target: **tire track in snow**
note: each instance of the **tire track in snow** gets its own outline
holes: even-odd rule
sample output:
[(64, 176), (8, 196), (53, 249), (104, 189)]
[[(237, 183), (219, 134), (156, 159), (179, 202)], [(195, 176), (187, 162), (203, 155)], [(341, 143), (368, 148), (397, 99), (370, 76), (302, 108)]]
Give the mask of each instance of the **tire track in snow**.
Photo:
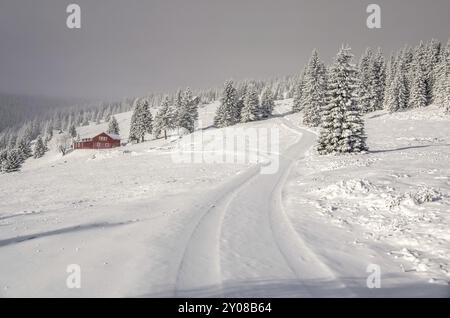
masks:
[(175, 296), (188, 295), (194, 291), (210, 286), (218, 287), (222, 283), (221, 276), (219, 253), (219, 242), (223, 217), (229, 204), (241, 187), (258, 175), (260, 167), (259, 165), (248, 169), (230, 182), (216, 194), (217, 199), (204, 203), (210, 207), (201, 215), (186, 244), (178, 269), (175, 287)]
[[(341, 296), (352, 296), (346, 286), (336, 275), (333, 270), (318, 257), (305, 242), (294, 228), (289, 218), (284, 209), (282, 197), (282, 192), (294, 164), (296, 160), (301, 160), (302, 156), (296, 157), (291, 154), (287, 150), (288, 155), (283, 158), (287, 166), (278, 184), (274, 190), (274, 199), (270, 213), (271, 225), (274, 237), (280, 250), (291, 268), (295, 273), (299, 281), (327, 281), (327, 288), (332, 287), (342, 291)], [(322, 291), (306, 286), (308, 293), (312, 296), (320, 296)], [(301, 143), (305, 144), (304, 154), (313, 146), (306, 147), (310, 141), (305, 143), (305, 138), (290, 148), (296, 147)], [(304, 137), (315, 140), (315, 134), (305, 131)]]
[[(274, 237), (284, 257), (300, 281), (309, 280), (318, 280), (327, 282), (327, 288), (332, 287), (340, 290), (340, 297), (350, 297), (355, 295), (338, 277), (334, 271), (311, 249), (301, 237), (300, 233), (295, 230), (284, 208), (282, 195), (284, 186), (296, 161), (303, 159), (308, 151), (313, 147), (318, 134), (313, 130), (305, 128), (300, 128), (295, 125), (287, 118), (281, 117), (279, 119), (286, 128), (292, 131), (302, 134), (303, 138), (293, 145), (286, 151), (286, 155), (282, 158), (287, 166), (283, 174), (279, 183), (274, 191), (274, 201), (271, 211), (271, 225)], [(321, 295), (321, 290), (317, 290), (307, 287), (309, 294), (319, 296)], [(296, 153), (296, 147), (304, 148), (300, 153)], [(303, 252), (299, 256), (299, 251)], [(320, 271), (316, 271), (319, 266)], [(305, 146), (300, 147), (301, 143)]]
[[(287, 289), (292, 295), (292, 285), (301, 286), (301, 295), (313, 295), (305, 281), (317, 279), (335, 280), (335, 276), (306, 246), (293, 228), (288, 217), (282, 212), (281, 192), (293, 163), (312, 146), (316, 136), (306, 131), (302, 132), (296, 131), (301, 137), (280, 156), (280, 163), (278, 172), (272, 175), (258, 175), (243, 186), (230, 203), (224, 218), (221, 245), (221, 256), (224, 284), (223, 294), (233, 296), (277, 296), (279, 292), (286, 295)], [(343, 284), (337, 284), (341, 288)]]
[[(342, 290), (346, 286), (338, 281), (332, 270), (308, 247), (296, 231), (283, 209), (282, 200), (282, 190), (294, 162), (307, 152), (313, 144), (315, 139), (314, 132), (298, 128), (284, 118), (279, 118), (282, 126), (302, 136), (281, 154), (279, 171), (272, 175), (259, 175), (259, 165), (248, 169), (237, 178), (229, 182), (220, 192), (220, 196), (206, 211), (200, 217), (187, 242), (178, 268), (175, 295), (208, 295), (255, 296), (262, 292), (265, 297), (264, 281), (294, 281), (303, 287), (302, 292), (314, 296), (314, 290), (309, 290), (309, 286), (303, 282), (316, 279), (336, 282), (334, 286)], [(247, 286), (259, 281), (263, 284), (256, 289), (248, 290)]]

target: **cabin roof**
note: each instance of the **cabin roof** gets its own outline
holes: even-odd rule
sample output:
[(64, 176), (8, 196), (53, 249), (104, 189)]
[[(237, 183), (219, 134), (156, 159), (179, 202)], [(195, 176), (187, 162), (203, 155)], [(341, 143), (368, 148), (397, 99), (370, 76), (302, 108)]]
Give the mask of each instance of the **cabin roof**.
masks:
[(119, 140), (121, 139), (119, 135), (115, 134), (108, 133), (104, 133), (107, 135), (111, 138), (115, 140)]

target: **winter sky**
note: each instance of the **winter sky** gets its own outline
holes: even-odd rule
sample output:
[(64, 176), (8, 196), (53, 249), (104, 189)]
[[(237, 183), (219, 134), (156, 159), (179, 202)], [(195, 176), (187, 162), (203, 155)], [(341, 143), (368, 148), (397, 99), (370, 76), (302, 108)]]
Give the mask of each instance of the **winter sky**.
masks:
[[(265, 78), (291, 74), (300, 70), (308, 59), (313, 48), (318, 48), (322, 57), (329, 62), (342, 43), (349, 43), (358, 56), (366, 46), (382, 46), (387, 54), (408, 44), (433, 38), (446, 42), (450, 36), (450, 0), (370, 0), (308, 0), (74, 0), (70, 1), (52, 0), (1, 0), (0, 5), (0, 92), (33, 95), (102, 98), (111, 99), (144, 94), (151, 91), (171, 91), (179, 87), (206, 88), (219, 85), (226, 79)], [(80, 30), (71, 30), (66, 27), (66, 8), (69, 3), (80, 4), (82, 26)], [(368, 29), (366, 25), (366, 6), (374, 2), (381, 6), (382, 29)]]

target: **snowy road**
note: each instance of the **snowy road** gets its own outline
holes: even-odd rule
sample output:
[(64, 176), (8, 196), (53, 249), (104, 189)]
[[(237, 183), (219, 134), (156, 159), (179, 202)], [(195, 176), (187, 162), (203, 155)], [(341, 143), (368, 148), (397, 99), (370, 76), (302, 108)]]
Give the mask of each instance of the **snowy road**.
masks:
[[(278, 171), (274, 174), (260, 174), (258, 167), (250, 169), (223, 191), (222, 196), (202, 217), (188, 240), (178, 273), (176, 288), (176, 295), (181, 296), (211, 295), (232, 296), (276, 296), (287, 291), (279, 290), (294, 284), (301, 295), (313, 296), (315, 292), (301, 289), (302, 279), (312, 280), (316, 279), (336, 281), (336, 288), (345, 287), (337, 281), (331, 270), (317, 258), (311, 250), (306, 246), (293, 228), (283, 209), (282, 202), (282, 189), (292, 164), (303, 156), (314, 143), (316, 137), (314, 133), (297, 128), (284, 118), (280, 118), (284, 127), (296, 132), (298, 136), (298, 140), (280, 155), (280, 163)], [(273, 287), (267, 288), (268, 283)]]

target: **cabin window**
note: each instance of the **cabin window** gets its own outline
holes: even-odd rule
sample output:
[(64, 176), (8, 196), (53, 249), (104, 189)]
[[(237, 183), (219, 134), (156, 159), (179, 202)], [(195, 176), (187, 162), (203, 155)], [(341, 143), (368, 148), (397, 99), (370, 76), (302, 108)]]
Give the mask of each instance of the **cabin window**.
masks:
[(109, 143), (105, 143), (105, 147), (109, 147), (111, 145)]

